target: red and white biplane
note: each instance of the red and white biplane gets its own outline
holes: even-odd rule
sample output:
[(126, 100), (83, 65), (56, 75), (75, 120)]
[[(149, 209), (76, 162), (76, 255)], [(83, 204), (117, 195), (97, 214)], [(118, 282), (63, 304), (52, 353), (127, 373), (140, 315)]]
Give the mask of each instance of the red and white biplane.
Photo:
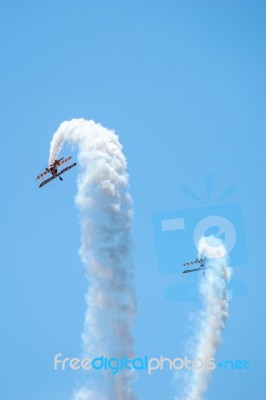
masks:
[(36, 181), (42, 178), (49, 173), (53, 175), (49, 178), (43, 181), (39, 186), (39, 188), (45, 185), (50, 182), (54, 179), (58, 177), (59, 177), (60, 181), (64, 181), (61, 175), (77, 165), (77, 162), (76, 162), (65, 168), (60, 171), (58, 171), (58, 167), (68, 162), (73, 158), (71, 156), (67, 158), (62, 158), (58, 160), (56, 160), (48, 167), (50, 168), (45, 168), (45, 171), (36, 177)]
[[(204, 276), (205, 274), (205, 270), (209, 268), (206, 266), (207, 257), (203, 257), (199, 258), (201, 259), (197, 258), (195, 260), (187, 262), (181, 265), (189, 268), (185, 270), (184, 269), (183, 273), (189, 273), (199, 271), (203, 271)], [(196, 264), (200, 264), (200, 266), (195, 268), (190, 268), (191, 264), (193, 266)]]

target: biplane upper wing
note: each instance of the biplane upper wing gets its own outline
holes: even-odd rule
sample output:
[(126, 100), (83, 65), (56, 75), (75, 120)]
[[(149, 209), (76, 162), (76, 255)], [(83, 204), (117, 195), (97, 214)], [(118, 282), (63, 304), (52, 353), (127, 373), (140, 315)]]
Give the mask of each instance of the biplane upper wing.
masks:
[(72, 159), (72, 156), (68, 157), (64, 159), (58, 161), (57, 165), (61, 165), (60, 166), (68, 162)]
[(199, 260), (195, 260), (193, 261), (187, 262), (183, 264), (183, 266), (187, 266), (199, 263)]
[(204, 265), (206, 261), (206, 257), (202, 257), (200, 258), (201, 259), (197, 258), (195, 260), (188, 262), (184, 263), (183, 266), (189, 266), (194, 264), (198, 264), (198, 263), (202, 265)]
[(49, 171), (45, 170), (44, 172), (37, 176), (35, 180), (37, 180), (41, 178), (46, 175)]

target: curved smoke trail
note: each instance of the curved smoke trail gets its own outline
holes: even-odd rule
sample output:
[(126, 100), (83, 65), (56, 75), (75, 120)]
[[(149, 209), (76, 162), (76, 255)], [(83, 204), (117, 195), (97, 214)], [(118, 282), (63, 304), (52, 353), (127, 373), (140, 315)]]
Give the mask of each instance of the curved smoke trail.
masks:
[[(87, 278), (89, 283), (86, 299), (87, 306), (82, 337), (83, 350), (86, 357), (92, 358), (101, 356), (118, 358), (126, 356), (133, 358), (133, 344), (131, 329), (135, 311), (135, 296), (132, 282), (133, 272), (131, 253), (131, 240), (130, 231), (132, 218), (131, 201), (128, 191), (128, 176), (126, 170), (126, 161), (122, 151), (122, 147), (116, 134), (94, 122), (81, 119), (75, 119), (62, 123), (54, 135), (51, 143), (49, 165), (57, 158), (65, 141), (78, 149), (78, 161), (81, 171), (78, 177), (78, 188), (76, 200), (81, 216), (81, 229), (82, 235), (80, 253), (82, 260), (85, 265)], [(136, 399), (130, 387), (130, 383), (132, 378), (131, 371), (124, 370), (113, 376), (108, 372), (96, 377), (85, 386), (76, 391), (74, 395), (74, 400), (130, 400)]]
[[(227, 290), (227, 285), (231, 276), (232, 270), (229, 266), (225, 248), (221, 241), (214, 237), (201, 237), (198, 247), (199, 257), (206, 256), (208, 261), (206, 265), (209, 268), (201, 279), (199, 288), (201, 297), (203, 304), (203, 308), (199, 316), (199, 326), (196, 327), (196, 343), (192, 359), (202, 360), (200, 362), (208, 368), (203, 368), (193, 369), (192, 375), (186, 384), (185, 394), (181, 397), (185, 400), (202, 400), (205, 392), (206, 392), (211, 375), (211, 369), (209, 360), (214, 358), (219, 345), (222, 339), (222, 333), (228, 316), (229, 304), (230, 299)], [(175, 396), (175, 400), (181, 399), (179, 396)]]

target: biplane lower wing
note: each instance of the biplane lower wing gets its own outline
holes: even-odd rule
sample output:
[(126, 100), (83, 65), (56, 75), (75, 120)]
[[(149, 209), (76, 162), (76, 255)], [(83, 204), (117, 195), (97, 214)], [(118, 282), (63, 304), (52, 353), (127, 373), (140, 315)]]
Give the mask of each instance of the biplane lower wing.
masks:
[(39, 187), (40, 188), (50, 182), (58, 176), (59, 175), (54, 175), (56, 176), (53, 176), (47, 179), (40, 184)]
[(69, 166), (65, 168), (57, 174), (56, 175), (49, 178), (42, 182), (39, 186), (39, 188), (40, 188), (47, 184), (53, 180), (69, 170), (77, 165), (76, 161), (75, 163), (74, 163)]
[(183, 273), (188, 273), (198, 271), (203, 271), (207, 269), (206, 267), (201, 267), (192, 269), (184, 270)]
[(69, 166), (65, 168), (56, 175), (59, 176), (66, 172), (77, 165), (77, 162), (74, 163)]

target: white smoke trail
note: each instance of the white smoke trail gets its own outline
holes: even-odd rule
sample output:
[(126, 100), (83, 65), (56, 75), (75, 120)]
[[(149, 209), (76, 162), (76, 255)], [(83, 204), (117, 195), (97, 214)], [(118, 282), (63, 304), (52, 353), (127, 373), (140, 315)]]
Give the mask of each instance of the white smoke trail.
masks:
[[(222, 333), (228, 316), (229, 302), (229, 296), (227, 290), (227, 284), (230, 279), (232, 271), (231, 267), (229, 267), (225, 248), (217, 238), (212, 237), (201, 237), (198, 248), (199, 257), (206, 256), (208, 261), (206, 265), (210, 269), (207, 269), (205, 275), (201, 277), (199, 290), (203, 303), (203, 309), (199, 316), (199, 324), (196, 328), (195, 348), (192, 357), (194, 360), (199, 359), (207, 368), (197, 369), (193, 369), (192, 375), (186, 384), (185, 393), (182, 398), (186, 400), (201, 400), (207, 389), (211, 374), (211, 363), (208, 361), (215, 358), (215, 355), (222, 338)], [(180, 399), (180, 396), (175, 396), (175, 400)]]
[[(87, 306), (82, 337), (83, 350), (86, 357), (93, 358), (101, 356), (118, 358), (126, 356), (132, 359), (133, 351), (133, 342), (131, 332), (135, 311), (135, 298), (132, 280), (133, 269), (131, 255), (131, 242), (130, 231), (132, 218), (131, 201), (128, 191), (128, 176), (126, 170), (126, 161), (122, 151), (122, 147), (116, 134), (94, 122), (81, 119), (74, 119), (62, 123), (54, 135), (51, 143), (49, 165), (57, 158), (65, 141), (78, 149), (78, 163), (81, 171), (78, 177), (78, 189), (76, 197), (76, 201), (81, 213), (81, 227), (82, 235), (80, 253), (83, 262), (86, 268), (86, 273), (89, 285), (86, 297)], [(135, 397), (130, 387), (132, 376), (129, 370), (124, 370), (113, 376), (108, 372), (96, 377), (88, 384), (78, 390), (74, 395), (74, 400), (133, 400)]]

